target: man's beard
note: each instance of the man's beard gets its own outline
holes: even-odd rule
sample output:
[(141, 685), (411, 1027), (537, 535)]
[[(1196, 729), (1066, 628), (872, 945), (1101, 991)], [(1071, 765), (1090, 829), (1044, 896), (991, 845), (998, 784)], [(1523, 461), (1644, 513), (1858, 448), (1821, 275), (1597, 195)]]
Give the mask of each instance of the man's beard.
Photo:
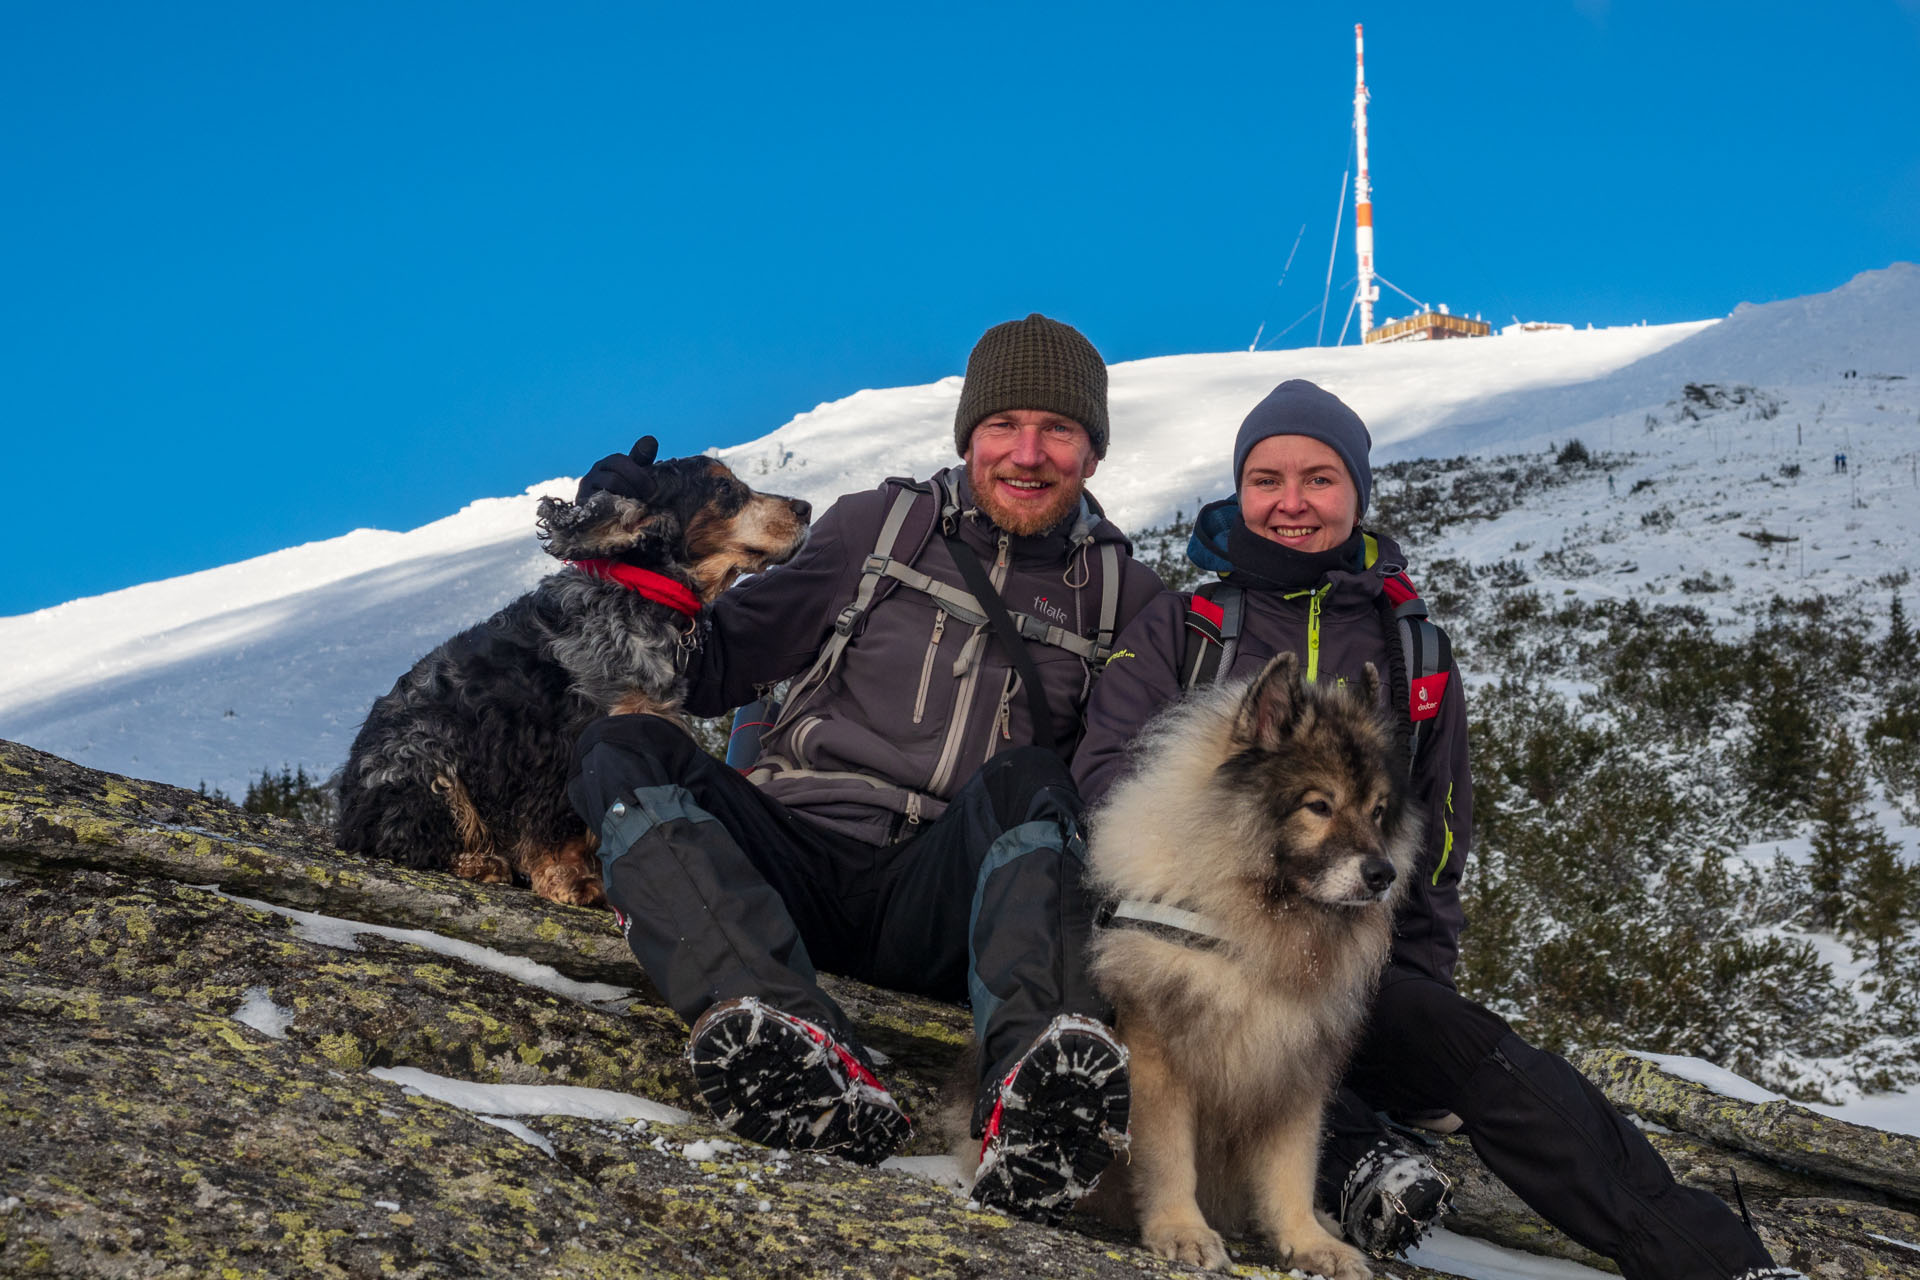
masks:
[(1078, 508), (1084, 489), (1084, 477), (1062, 475), (1049, 468), (1038, 472), (1002, 466), (997, 474), (1002, 478), (1050, 481), (1053, 486), (1045, 501), (1015, 504), (1002, 501), (995, 487), (995, 476), (981, 474), (970, 462), (968, 476), (975, 504), (999, 529), (1016, 536), (1031, 536), (1047, 532), (1063, 524)]

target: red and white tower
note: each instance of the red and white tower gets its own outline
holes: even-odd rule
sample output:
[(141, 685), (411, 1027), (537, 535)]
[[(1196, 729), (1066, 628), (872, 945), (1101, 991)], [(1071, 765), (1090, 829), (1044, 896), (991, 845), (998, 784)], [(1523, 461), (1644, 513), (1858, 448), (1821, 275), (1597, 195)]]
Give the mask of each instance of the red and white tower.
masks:
[(1363, 341), (1373, 326), (1373, 303), (1379, 299), (1379, 288), (1374, 282), (1374, 252), (1368, 160), (1366, 109), (1369, 97), (1364, 78), (1363, 24), (1356, 24), (1356, 90), (1354, 102), (1354, 126), (1357, 150), (1357, 176), (1355, 180), (1356, 217), (1355, 242), (1358, 260), (1357, 291), (1355, 297), (1360, 316), (1360, 335)]

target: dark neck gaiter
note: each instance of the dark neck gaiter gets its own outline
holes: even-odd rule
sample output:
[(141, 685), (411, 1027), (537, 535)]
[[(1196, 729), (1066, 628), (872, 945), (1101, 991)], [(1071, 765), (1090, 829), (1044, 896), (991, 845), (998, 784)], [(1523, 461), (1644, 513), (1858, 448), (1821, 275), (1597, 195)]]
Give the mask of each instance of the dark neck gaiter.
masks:
[(1297, 590), (1318, 586), (1328, 571), (1342, 569), (1356, 570), (1364, 566), (1364, 536), (1357, 526), (1347, 540), (1339, 546), (1320, 552), (1301, 552), (1264, 538), (1250, 530), (1243, 521), (1237, 521), (1227, 532), (1227, 553), (1235, 568), (1230, 579), (1255, 589)]

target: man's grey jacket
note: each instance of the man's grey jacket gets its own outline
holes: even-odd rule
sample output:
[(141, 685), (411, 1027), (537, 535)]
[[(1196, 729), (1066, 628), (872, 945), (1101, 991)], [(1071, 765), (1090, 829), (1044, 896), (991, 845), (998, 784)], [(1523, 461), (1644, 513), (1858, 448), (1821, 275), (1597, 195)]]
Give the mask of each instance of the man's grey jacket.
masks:
[[(1084, 706), (1105, 655), (1093, 653), (1110, 566), (1116, 572), (1114, 628), (1123, 627), (1163, 588), (1152, 571), (1132, 560), (1129, 542), (1089, 499), (1061, 529), (1033, 537), (1008, 536), (975, 508), (963, 469), (956, 466), (926, 484), (891, 478), (874, 490), (842, 497), (815, 523), (808, 544), (796, 558), (723, 594), (702, 618), (700, 643), (689, 659), (687, 710), (702, 717), (723, 714), (787, 680), (794, 682), (750, 776), (770, 797), (813, 823), (876, 845), (902, 837), (917, 823), (934, 819), (972, 774), (997, 752), (1035, 742), (1024, 685), (991, 626), (954, 599), (968, 593), (941, 532), (941, 494), (949, 495), (947, 515), (960, 540), (975, 551), (1026, 635), (1052, 628), (1054, 641), (1032, 638), (1025, 643), (1043, 685), (1055, 740), (1064, 755), (1079, 739)], [(853, 609), (865, 577), (872, 594), (865, 610)], [(841, 649), (827, 671), (818, 660), (831, 648)], [(892, 561), (890, 573), (872, 573), (881, 560)]]

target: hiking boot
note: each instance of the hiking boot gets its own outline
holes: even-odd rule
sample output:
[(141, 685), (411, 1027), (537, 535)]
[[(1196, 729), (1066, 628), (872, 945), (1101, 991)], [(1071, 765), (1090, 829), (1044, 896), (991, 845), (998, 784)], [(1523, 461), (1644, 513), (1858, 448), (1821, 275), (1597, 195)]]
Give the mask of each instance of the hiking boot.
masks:
[(1339, 1219), (1348, 1241), (1377, 1258), (1399, 1257), (1415, 1245), (1443, 1214), (1451, 1210), (1451, 1181), (1428, 1161), (1383, 1139), (1368, 1151), (1348, 1174), (1341, 1196)]
[(1130, 1095), (1127, 1051), (1104, 1025), (1090, 1018), (1065, 1014), (1054, 1020), (996, 1087), (971, 1194), (975, 1202), (1039, 1222), (1056, 1223), (1092, 1188), (1117, 1151), (1126, 1149)]
[(714, 1005), (701, 1015), (692, 1030), (686, 1054), (701, 1092), (718, 1124), (747, 1140), (787, 1150), (829, 1151), (861, 1164), (878, 1164), (901, 1146), (911, 1129), (909, 1118), (862, 1060), (824, 1029), (748, 996)]

